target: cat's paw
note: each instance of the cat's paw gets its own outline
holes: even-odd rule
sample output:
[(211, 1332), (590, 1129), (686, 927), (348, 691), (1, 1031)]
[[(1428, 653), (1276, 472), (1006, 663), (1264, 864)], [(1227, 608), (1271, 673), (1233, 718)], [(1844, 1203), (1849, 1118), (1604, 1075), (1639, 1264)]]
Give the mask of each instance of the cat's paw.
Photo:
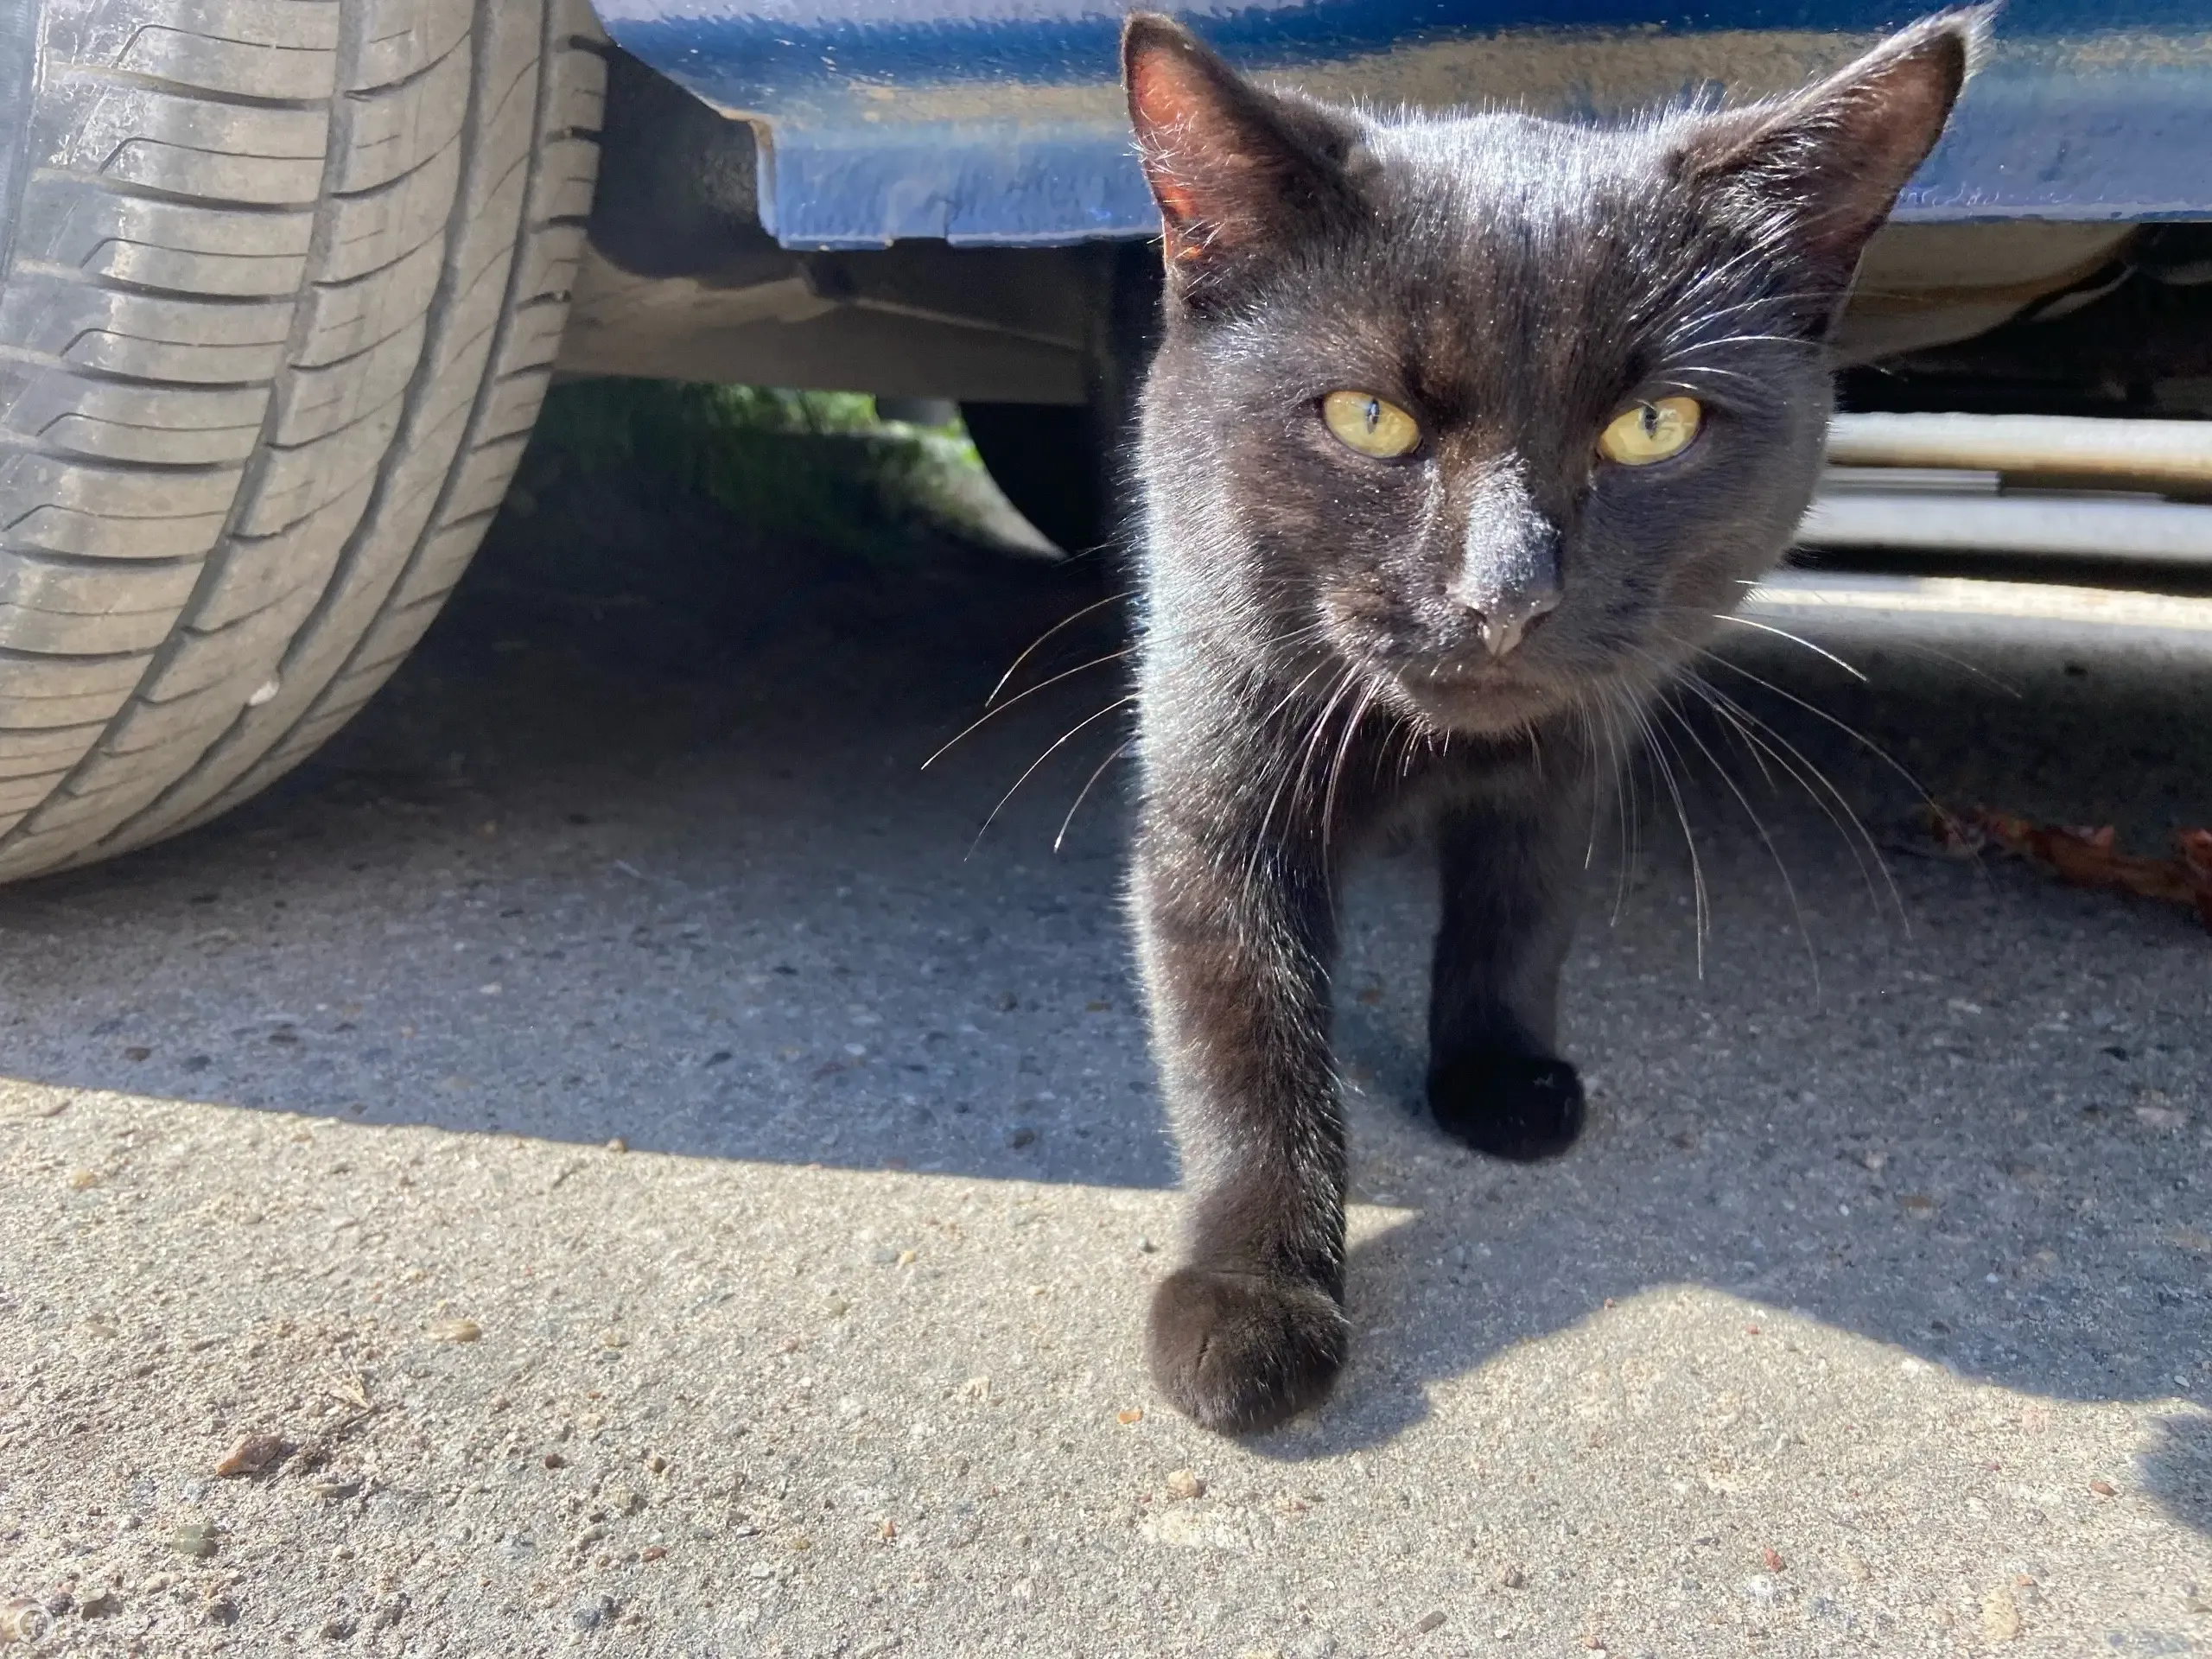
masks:
[(1562, 1154), (1581, 1133), (1586, 1119), (1585, 1095), (1575, 1067), (1562, 1059), (1475, 1052), (1453, 1057), (1433, 1068), (1427, 1085), (1432, 1112), (1441, 1128), (1479, 1151), (1517, 1161), (1530, 1161)]
[(1155, 1293), (1149, 1321), (1148, 1358), (1155, 1382), (1175, 1407), (1205, 1427), (1227, 1433), (1252, 1433), (1274, 1427), (1325, 1399), (1348, 1354), (1350, 1327), (1343, 1311), (1325, 1288), (1307, 1281), (1277, 1280), (1254, 1274), (1185, 1267), (1170, 1274)]

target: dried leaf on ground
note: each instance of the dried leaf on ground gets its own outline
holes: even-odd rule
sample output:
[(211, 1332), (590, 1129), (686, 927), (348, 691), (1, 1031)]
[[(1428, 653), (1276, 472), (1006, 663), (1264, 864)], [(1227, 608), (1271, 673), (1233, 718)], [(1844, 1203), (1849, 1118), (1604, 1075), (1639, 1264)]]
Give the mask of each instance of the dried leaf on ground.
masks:
[(215, 1465), (213, 1471), (218, 1477), (229, 1478), (257, 1474), (283, 1453), (283, 1443), (278, 1436), (260, 1433), (251, 1433), (239, 1439), (223, 1459)]
[(1958, 816), (1938, 808), (1929, 811), (1929, 831), (1943, 852), (1967, 857), (1991, 846), (2027, 861), (2075, 886), (2118, 889), (2143, 897), (2193, 906), (2209, 928), (2212, 928), (2212, 829), (2195, 828), (2175, 833), (2175, 857), (2156, 858), (2120, 851), (2113, 826), (2081, 827), (2044, 823), (2017, 815), (1982, 808)]

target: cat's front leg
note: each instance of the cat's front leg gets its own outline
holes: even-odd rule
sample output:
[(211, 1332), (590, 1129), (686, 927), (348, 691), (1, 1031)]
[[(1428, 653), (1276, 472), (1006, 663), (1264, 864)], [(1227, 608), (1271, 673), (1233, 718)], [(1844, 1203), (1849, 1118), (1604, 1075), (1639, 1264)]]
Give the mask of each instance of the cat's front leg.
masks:
[(1332, 947), (1326, 871), (1320, 851), (1294, 836), (1268, 839), (1236, 803), (1207, 799), (1202, 784), (1184, 788), (1172, 777), (1154, 778), (1139, 838), (1135, 894), (1137, 930), (1158, 1056), (1194, 1203), (1187, 1260), (1159, 1287), (1151, 1311), (1147, 1347), (1155, 1381), (1176, 1407), (1206, 1427), (1235, 1433), (1272, 1427), (1325, 1397), (1348, 1352), (1349, 1327), (1342, 1311), (1345, 1151), (1328, 1048), (1327, 959)]
[(1588, 843), (1591, 770), (1562, 745), (1547, 747), (1547, 765), (1510, 766), (1442, 811), (1438, 826), (1442, 912), (1433, 966), (1427, 1095), (1439, 1126), (1482, 1152), (1524, 1161), (1562, 1153), (1581, 1132), (1586, 1113), (1584, 1091), (1575, 1068), (1557, 1053), (1556, 1027), (1560, 972), (1571, 940)]

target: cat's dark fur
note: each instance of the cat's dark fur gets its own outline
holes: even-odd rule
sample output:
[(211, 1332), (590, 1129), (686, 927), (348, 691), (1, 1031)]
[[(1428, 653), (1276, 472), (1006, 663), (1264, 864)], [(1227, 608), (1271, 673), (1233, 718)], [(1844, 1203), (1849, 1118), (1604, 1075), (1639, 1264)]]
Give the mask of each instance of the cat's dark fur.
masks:
[[(1150, 1363), (1167, 1397), (1203, 1424), (1238, 1432), (1271, 1425), (1322, 1398), (1344, 1359), (1344, 1143), (1329, 1039), (1333, 890), (1344, 855), (1384, 815), (1409, 808), (1434, 827), (1445, 902), (1433, 963), (1428, 1099), (1441, 1128), (1484, 1152), (1529, 1160), (1565, 1149), (1583, 1125), (1583, 1090), (1557, 1045), (1556, 1006), (1597, 787), (1628, 711), (1653, 695), (1784, 549), (1815, 484), (1833, 391), (1823, 346), (1865, 244), (1941, 132), (1986, 24), (1976, 10), (1930, 17), (1804, 93), (1732, 111), (1676, 111), (1618, 125), (1566, 124), (1509, 114), (1381, 118), (1261, 89), (1238, 78), (1178, 24), (1139, 16), (1126, 29), (1123, 66), (1141, 154), (1163, 213), (1167, 278), (1161, 343), (1141, 398), (1141, 820), (1133, 899), (1156, 1047), (1196, 1203), (1188, 1258), (1160, 1287), (1150, 1319)], [(1599, 432), (1637, 400), (1681, 394), (1701, 400), (1705, 425), (1682, 454), (1634, 470), (1599, 461)], [(1420, 421), (1421, 447), (1394, 461), (1353, 452), (1324, 425), (1320, 400), (1339, 388), (1378, 394)]]

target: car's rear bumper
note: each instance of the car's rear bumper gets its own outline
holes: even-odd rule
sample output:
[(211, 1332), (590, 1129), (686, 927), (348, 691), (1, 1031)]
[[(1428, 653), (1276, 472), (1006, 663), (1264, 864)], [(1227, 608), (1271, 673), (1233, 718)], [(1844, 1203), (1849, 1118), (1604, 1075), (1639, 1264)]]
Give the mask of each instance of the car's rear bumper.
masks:
[[(758, 131), (761, 221), (786, 247), (863, 248), (915, 237), (975, 245), (1043, 245), (1147, 234), (1155, 220), (1129, 146), (1114, 77), (1118, 12), (1069, 0), (599, 0), (607, 30), (625, 48)], [(1234, 59), (1329, 96), (1385, 105), (1508, 105), (1567, 116), (1624, 111), (1681, 98), (1778, 91), (1845, 60), (1903, 12), (1864, 3), (1707, 5), (1687, 27), (1677, 9), (1644, 0), (1334, 0), (1297, 5), (1262, 3), (1191, 20)], [(2212, 216), (2212, 7), (2170, 0), (2017, 0), (1999, 20), (1999, 42), (1940, 147), (1903, 196), (1898, 217), (1909, 220), (2012, 218), (2141, 220)]]

